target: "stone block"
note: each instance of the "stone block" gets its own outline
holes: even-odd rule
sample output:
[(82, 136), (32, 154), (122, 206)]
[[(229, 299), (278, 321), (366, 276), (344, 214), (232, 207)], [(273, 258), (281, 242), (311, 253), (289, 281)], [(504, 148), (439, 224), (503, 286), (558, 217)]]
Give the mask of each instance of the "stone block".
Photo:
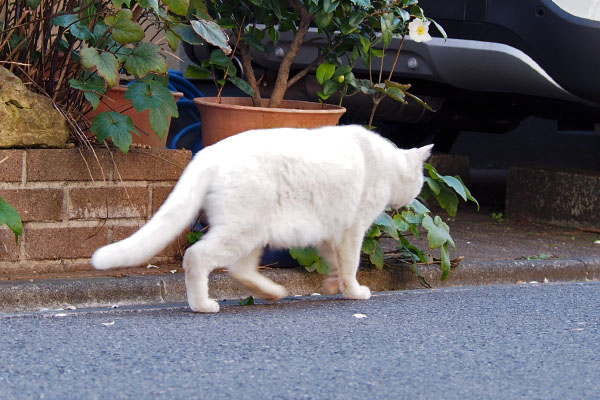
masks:
[(506, 208), (506, 217), (574, 228), (581, 228), (600, 229), (600, 171), (582, 170), (569, 170), (535, 167), (512, 167), (509, 172), (507, 187)]

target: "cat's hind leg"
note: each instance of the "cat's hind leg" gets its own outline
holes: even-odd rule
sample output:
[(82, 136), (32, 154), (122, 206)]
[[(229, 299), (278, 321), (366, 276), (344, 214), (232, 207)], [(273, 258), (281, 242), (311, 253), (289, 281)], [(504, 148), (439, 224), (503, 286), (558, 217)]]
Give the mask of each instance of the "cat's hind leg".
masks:
[(364, 232), (360, 230), (347, 230), (343, 236), (342, 242), (337, 251), (339, 264), (338, 269), (339, 288), (345, 298), (352, 299), (369, 299), (371, 295), (370, 289), (366, 286), (360, 285), (356, 278), (360, 260), (360, 256)]
[(183, 260), (183, 267), (185, 271), (185, 280), (188, 303), (191, 309), (196, 312), (202, 312), (213, 313), (219, 311), (219, 305), (217, 301), (209, 298), (209, 290), (208, 286), (209, 276), (213, 269), (220, 267), (225, 267), (231, 265), (239, 258), (243, 251), (238, 244), (233, 241), (231, 235), (219, 235), (217, 229), (213, 229), (200, 240), (186, 250)]
[(276, 283), (259, 273), (257, 269), (257, 265), (262, 252), (262, 248), (258, 248), (231, 265), (228, 269), (231, 276), (254, 295), (260, 298), (274, 301), (287, 296), (287, 290), (282, 286)]

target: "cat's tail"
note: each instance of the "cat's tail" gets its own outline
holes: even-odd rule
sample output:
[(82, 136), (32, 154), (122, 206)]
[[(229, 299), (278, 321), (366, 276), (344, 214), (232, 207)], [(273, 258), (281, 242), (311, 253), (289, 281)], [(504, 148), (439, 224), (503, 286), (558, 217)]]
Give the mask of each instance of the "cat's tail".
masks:
[(205, 164), (197, 156), (188, 166), (167, 199), (155, 214), (144, 226), (131, 236), (125, 239), (98, 249), (93, 255), (91, 261), (94, 268), (102, 270), (111, 268), (142, 265), (162, 250), (188, 227), (194, 222), (198, 215), (210, 183), (211, 174), (203, 164)]

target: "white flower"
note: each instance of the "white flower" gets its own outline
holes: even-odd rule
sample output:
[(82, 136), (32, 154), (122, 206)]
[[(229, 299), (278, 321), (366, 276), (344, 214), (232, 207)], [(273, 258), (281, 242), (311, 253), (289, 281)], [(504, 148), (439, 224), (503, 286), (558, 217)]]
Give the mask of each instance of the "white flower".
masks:
[(415, 18), (414, 20), (410, 22), (408, 26), (409, 30), (409, 35), (412, 40), (416, 42), (426, 42), (432, 39), (428, 32), (429, 30), (430, 21), (425, 21), (419, 18)]

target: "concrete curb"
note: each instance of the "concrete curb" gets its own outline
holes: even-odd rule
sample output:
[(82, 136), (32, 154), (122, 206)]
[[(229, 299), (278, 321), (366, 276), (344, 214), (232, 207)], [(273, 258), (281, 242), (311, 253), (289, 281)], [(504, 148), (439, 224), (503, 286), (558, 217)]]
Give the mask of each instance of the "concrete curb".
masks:
[[(183, 274), (169, 275), (134, 276), (122, 278), (51, 279), (35, 281), (0, 281), (0, 312), (30, 311), (45, 308), (55, 309), (73, 306), (78, 308), (91, 307), (104, 307), (112, 305), (138, 305), (186, 303), (186, 295)], [(540, 282), (549, 281), (600, 280), (600, 257), (587, 257), (579, 259), (527, 260), (511, 260), (480, 262), (465, 262), (455, 269), (447, 281), (439, 281), (440, 272), (438, 266), (422, 266), (419, 272), (435, 287), (499, 284), (536, 281)], [(401, 290), (421, 288), (410, 267), (403, 265), (379, 271), (367, 267), (359, 272), (358, 280), (375, 291)], [(321, 292), (322, 276), (296, 268), (264, 269), (262, 273), (277, 282), (285, 285), (290, 295), (307, 295)], [(224, 272), (216, 272), (211, 275), (210, 289), (212, 297), (219, 299), (234, 299), (246, 297), (249, 293), (242, 289)]]

